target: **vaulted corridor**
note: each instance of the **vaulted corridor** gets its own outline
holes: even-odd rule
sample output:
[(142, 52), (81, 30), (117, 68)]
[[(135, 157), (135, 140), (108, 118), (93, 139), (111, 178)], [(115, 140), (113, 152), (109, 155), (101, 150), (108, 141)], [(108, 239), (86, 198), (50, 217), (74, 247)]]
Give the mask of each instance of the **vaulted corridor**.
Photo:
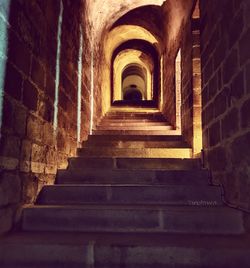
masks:
[(250, 57), (249, 48), (250, 43), (249, 2), (241, 0), (165, 0), (106, 1), (94, 0), (1, 0), (0, 5), (0, 168), (0, 267), (13, 268), (65, 267), (112, 268), (152, 267), (229, 268), (250, 267), (250, 194), (249, 182), (250, 114), (249, 75)]

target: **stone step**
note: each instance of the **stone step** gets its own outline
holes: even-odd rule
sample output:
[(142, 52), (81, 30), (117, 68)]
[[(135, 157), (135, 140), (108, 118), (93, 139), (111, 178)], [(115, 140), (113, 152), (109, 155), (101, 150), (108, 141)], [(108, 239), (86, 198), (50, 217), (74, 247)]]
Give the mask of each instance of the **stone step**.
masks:
[(105, 115), (105, 117), (120, 116), (133, 117), (131, 118), (138, 117), (149, 117), (147, 118), (154, 117), (158, 117), (165, 118), (161, 112), (159, 111), (152, 110), (147, 112), (142, 110), (143, 111), (137, 111), (137, 109), (132, 109), (135, 111), (117, 111), (119, 110), (108, 112)]
[(159, 158), (116, 158), (112, 157), (108, 158), (92, 157), (87, 156), (85, 157), (77, 157), (69, 159), (69, 169), (73, 169), (75, 168), (80, 169), (93, 168), (128, 169), (151, 169), (172, 170), (182, 170), (201, 169), (201, 163), (200, 159), (191, 159)]
[(232, 236), (209, 235), (193, 235), (143, 234), (137, 234), (137, 235), (125, 233), (113, 234), (107, 234), (93, 233), (89, 234), (73, 233), (28, 232), (22, 232), (3, 239), (0, 245), (0, 268), (66, 268), (70, 267), (75, 268), (85, 267), (90, 268), (109, 268), (113, 267), (140, 268), (184, 268), (233, 268), (238, 267), (245, 268), (249, 268), (250, 258), (250, 240), (249, 236), (236, 235)]
[(168, 185), (209, 185), (210, 173), (206, 170), (137, 170), (115, 169), (114, 170), (106, 168), (72, 168), (74, 169), (63, 170), (59, 170), (57, 176), (56, 180), (58, 184), (81, 184), (85, 183), (104, 184), (145, 184)]
[(59, 232), (63, 231), (76, 232), (130, 232), (135, 233), (139, 232), (170, 233), (221, 234), (241, 234), (245, 233), (243, 215), (241, 211), (236, 210), (225, 207), (203, 207), (159, 206), (138, 206), (134, 205), (130, 206), (126, 205), (92, 205), (68, 206), (32, 206), (24, 207), (22, 213), (22, 220), (21, 227), (23, 231), (44, 231)]
[(142, 101), (134, 100), (116, 100), (112, 102), (112, 106), (117, 107), (149, 107), (153, 108), (157, 107), (157, 102), (154, 100), (140, 100)]
[(100, 122), (100, 123), (113, 124), (121, 124), (121, 123), (130, 125), (131, 124), (154, 125), (169, 125), (167, 121), (165, 120), (147, 119), (125, 119), (127, 118), (123, 119), (119, 120), (120, 119), (104, 117)]
[(101, 139), (100, 139), (93, 140), (89, 140), (85, 142), (82, 143), (82, 146), (86, 148), (87, 147), (107, 147), (126, 148), (190, 148), (187, 143), (186, 143), (182, 141), (127, 141), (117, 140)]
[(88, 140), (89, 142), (109, 140), (107, 141), (142, 141), (147, 142), (145, 141), (160, 142), (164, 142), (179, 141), (183, 141), (183, 137), (180, 135), (165, 135), (167, 136), (161, 135), (144, 135), (146, 136), (140, 135), (124, 135), (116, 134), (118, 135), (113, 135), (109, 134), (111, 135), (90, 135), (88, 136)]
[(113, 130), (130, 131), (166, 131), (173, 130), (173, 127), (169, 125), (151, 125), (153, 126), (147, 125), (139, 125), (139, 124), (131, 126), (132, 125), (123, 125), (125, 124), (110, 126), (112, 125), (105, 125), (101, 124), (99, 125), (98, 125), (96, 130)]
[(144, 116), (140, 115), (136, 116), (116, 115), (112, 116), (105, 116), (99, 121), (102, 122), (104, 121), (109, 122), (132, 122), (151, 123), (155, 122), (155, 123), (159, 122), (161, 123), (165, 123), (169, 122), (164, 117), (160, 116)]
[(166, 136), (171, 135), (180, 135), (180, 131), (178, 130), (118, 130), (103, 130), (95, 129), (97, 130), (93, 130), (93, 134), (96, 135), (138, 135), (136, 136), (142, 135), (144, 136), (149, 135), (161, 135)]
[(125, 158), (192, 158), (193, 154), (192, 149), (188, 148), (135, 148), (137, 149), (131, 148), (126, 148), (106, 147), (91, 147), (87, 148), (80, 148), (77, 150), (77, 154), (80, 158), (81, 156), (100, 157), (113, 157), (120, 158), (118, 157)]
[(214, 206), (222, 205), (221, 192), (220, 187), (196, 186), (175, 186), (133, 185), (55, 185), (51, 186), (44, 186), (39, 195), (37, 200), (37, 204), (48, 205), (58, 205), (87, 204), (85, 203), (94, 204), (142, 204), (146, 205), (151, 204), (176, 205), (181, 205)]

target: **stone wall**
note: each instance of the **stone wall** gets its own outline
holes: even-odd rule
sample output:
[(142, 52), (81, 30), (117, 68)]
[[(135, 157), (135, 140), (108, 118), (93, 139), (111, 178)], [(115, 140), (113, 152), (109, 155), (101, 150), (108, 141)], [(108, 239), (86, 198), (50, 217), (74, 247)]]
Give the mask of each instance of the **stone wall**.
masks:
[(201, 44), (202, 74), (203, 136), (205, 153), (208, 167), (212, 170), (213, 182), (222, 184), (225, 190), (225, 199), (232, 205), (245, 209), (250, 209), (250, 110), (250, 27), (250, 2), (239, 0), (209, 0), (211, 1), (201, 0), (200, 6), (201, 10)]
[[(54, 115), (56, 66), (58, 40), (58, 24), (60, 9), (60, 0), (17, 0), (11, 1), (5, 0), (0, 2), (0, 29), (7, 29), (5, 40), (7, 44), (7, 50), (0, 46), (0, 55), (1, 67), (6, 63), (6, 73), (2, 73), (3, 81), (3, 120), (1, 130), (0, 153), (0, 233), (6, 232), (12, 228), (15, 217), (15, 213), (21, 204), (34, 202), (37, 194), (43, 185), (53, 183), (58, 168), (66, 167), (68, 157), (74, 155), (76, 150), (77, 108), (78, 56), (79, 46), (79, 26), (81, 22), (81, 0), (71, 1), (63, 0), (62, 26), (60, 64), (60, 73), (58, 99), (58, 125), (55, 131), (53, 127)], [(6, 11), (9, 2), (9, 16)], [(1, 45), (5, 37), (1, 36)], [(86, 87), (83, 82), (83, 93)]]
[(192, 24), (191, 19), (187, 24), (183, 36), (183, 40), (181, 46), (181, 78), (182, 76), (181, 83), (181, 120), (182, 132), (185, 139), (192, 147), (194, 141), (192, 140), (193, 136), (193, 92), (192, 75), (193, 71), (192, 64), (192, 45), (193, 41), (192, 36)]
[(182, 78), (181, 85), (182, 90), (181, 99), (181, 120), (182, 132), (185, 139), (192, 147), (194, 156), (199, 156), (202, 148), (202, 144), (201, 105), (201, 66), (200, 43), (200, 20), (197, 14), (198, 7), (197, 5), (195, 11), (194, 9), (193, 18), (187, 24), (185, 28), (181, 46), (181, 74)]
[[(164, 87), (163, 94), (163, 112), (173, 126), (176, 126), (176, 96), (175, 73), (175, 63), (178, 51), (182, 48), (181, 52), (183, 65), (186, 69), (181, 72), (185, 76), (182, 80), (182, 87), (192, 86), (187, 84), (190, 81), (192, 81), (192, 77), (185, 73), (190, 71), (189, 65), (192, 69), (192, 33), (190, 23), (190, 17), (196, 1), (189, 0), (184, 2), (177, 0), (179, 1), (166, 1), (163, 6), (164, 19), (165, 21), (164, 25), (165, 47), (164, 52), (163, 83)], [(174, 5), (179, 6), (176, 9)], [(186, 113), (186, 111), (182, 111), (182, 113)], [(188, 39), (191, 35), (191, 39)], [(184, 64), (188, 64), (187, 66)]]

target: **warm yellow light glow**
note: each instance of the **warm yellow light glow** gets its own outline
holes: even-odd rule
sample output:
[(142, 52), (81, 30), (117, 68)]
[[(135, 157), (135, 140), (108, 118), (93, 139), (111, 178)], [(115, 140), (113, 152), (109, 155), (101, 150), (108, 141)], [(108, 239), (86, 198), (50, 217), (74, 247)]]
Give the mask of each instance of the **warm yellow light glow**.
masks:
[(130, 40), (137, 39), (146, 41), (153, 45), (157, 48), (160, 54), (161, 49), (158, 42), (157, 38), (144, 28), (139, 26), (131, 25), (122, 25), (115, 28), (107, 34), (103, 44), (104, 52), (104, 57), (101, 68), (102, 70), (102, 81), (101, 85), (102, 91), (102, 112), (103, 116), (110, 108), (111, 104), (111, 92), (110, 88), (111, 74), (110, 72), (111, 68), (111, 61), (113, 53), (117, 47), (118, 47), (123, 43)]
[(164, 68), (163, 67), (164, 62), (163, 60), (163, 56), (162, 54), (160, 61), (160, 71), (161, 81), (160, 92), (159, 107), (161, 112), (163, 109), (163, 89), (164, 85), (163, 72)]
[(175, 81), (176, 99), (176, 129), (181, 130), (181, 77), (181, 50), (179, 50), (175, 61), (175, 77), (176, 81)]
[(137, 39), (146, 41), (154, 45), (160, 50), (159, 43), (155, 36), (143, 27), (132, 25), (122, 25), (115, 28), (108, 34), (106, 39), (104, 49), (105, 47), (105, 57), (107, 62), (108, 62), (112, 55), (114, 50), (120, 45), (125, 42), (129, 40)]
[(113, 100), (121, 100), (122, 96), (122, 72), (126, 66), (132, 63), (137, 64), (145, 68), (146, 69), (147, 77), (147, 99), (150, 99), (152, 94), (151, 93), (152, 89), (151, 84), (152, 86), (152, 75), (151, 75), (153, 71), (153, 62), (151, 58), (143, 53), (137, 50), (129, 49), (127, 49), (118, 54), (119, 55), (115, 58), (114, 65), (114, 91)]

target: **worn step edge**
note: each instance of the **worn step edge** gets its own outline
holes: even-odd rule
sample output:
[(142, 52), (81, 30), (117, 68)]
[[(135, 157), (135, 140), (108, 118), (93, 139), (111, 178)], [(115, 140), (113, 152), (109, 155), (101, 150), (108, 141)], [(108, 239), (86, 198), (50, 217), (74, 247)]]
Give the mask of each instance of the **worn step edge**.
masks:
[(192, 158), (193, 154), (192, 149), (188, 148), (136, 148), (136, 150), (133, 148), (122, 148), (108, 147), (110, 148), (104, 147), (94, 147), (90, 148), (79, 148), (77, 151), (77, 155), (80, 156), (85, 156), (83, 155), (89, 156), (104, 157), (129, 158), (127, 157), (136, 158), (188, 158)]
[(53, 186), (44, 186), (39, 195), (36, 203), (44, 205), (51, 204), (72, 204), (97, 203), (110, 204), (114, 203), (127, 204), (157, 204), (186, 205), (209, 206), (217, 206), (222, 205), (221, 190), (219, 187), (210, 187), (202, 186), (204, 187), (190, 186), (159, 186), (145, 185), (141, 186), (129, 185), (67, 185), (69, 186), (61, 185), (55, 185)]
[(177, 170), (194, 170), (201, 169), (201, 160), (197, 158), (193, 159), (192, 158), (188, 159), (164, 158), (125, 158), (105, 157), (101, 158), (97, 157), (85, 156), (80, 157), (69, 158), (68, 163), (69, 161), (69, 168), (88, 168), (92, 167), (101, 168), (124, 169), (148, 169)]
[(22, 230), (27, 231), (86, 231), (95, 232), (99, 231), (106, 232), (133, 232), (188, 233), (221, 234), (243, 234), (245, 231), (243, 218), (243, 214), (239, 211), (226, 208), (215, 207), (211, 208), (183, 207), (154, 208), (149, 207), (129, 206), (124, 206), (118, 205), (114, 206), (88, 206), (41, 206), (27, 207), (23, 209), (22, 220)]
[(63, 170), (58, 170), (56, 181), (58, 184), (63, 183), (73, 183), (78, 182), (101, 183), (132, 183), (141, 184), (141, 183), (177, 185), (208, 185), (210, 180), (210, 174), (208, 170), (196, 170), (192, 171), (188, 170), (150, 170), (140, 169), (136, 170), (118, 169), (90, 169), (75, 169)]
[(147, 135), (149, 136), (154, 135), (160, 135), (164, 136), (173, 135), (179, 135), (181, 134), (179, 130), (164, 130), (166, 131), (158, 130), (94, 130), (93, 133), (95, 135), (144, 135), (142, 136)]

